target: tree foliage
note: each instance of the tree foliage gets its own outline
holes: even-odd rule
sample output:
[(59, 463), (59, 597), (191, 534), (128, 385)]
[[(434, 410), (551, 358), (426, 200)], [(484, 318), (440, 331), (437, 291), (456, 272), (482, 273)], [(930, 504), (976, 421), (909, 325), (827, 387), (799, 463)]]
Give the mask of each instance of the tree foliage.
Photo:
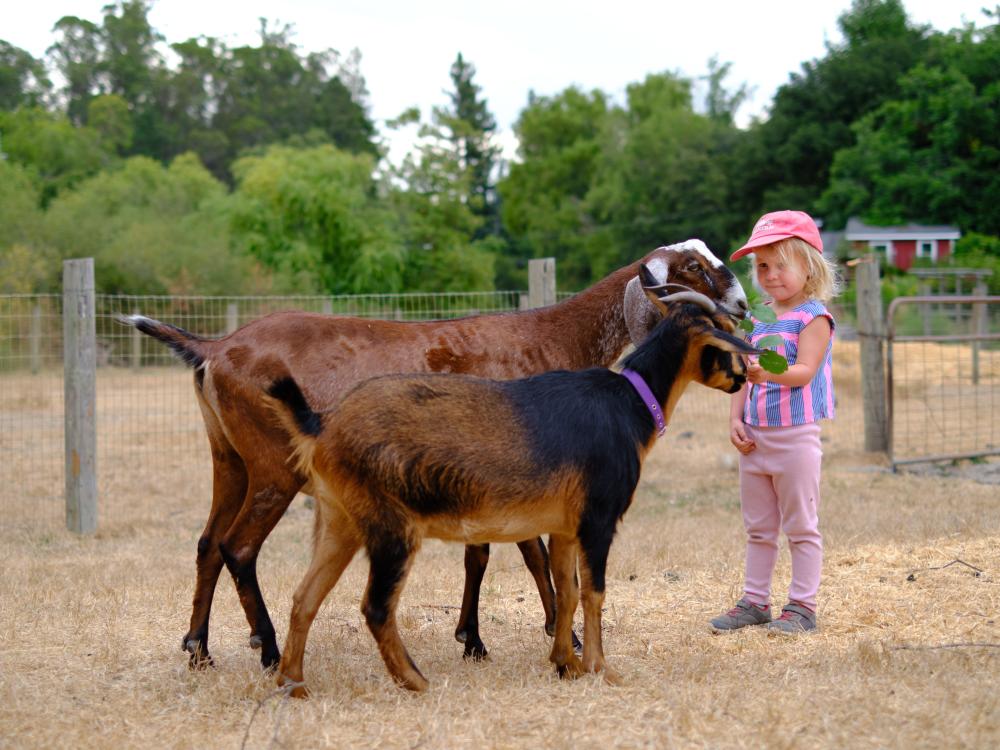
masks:
[(854, 0), (850, 9), (841, 16), (838, 23), (846, 41), (838, 45), (829, 45), (825, 57), (807, 62), (776, 93), (768, 119), (752, 129), (744, 146), (741, 191), (734, 196), (748, 221), (766, 211), (792, 207), (815, 212), (815, 203), (828, 183), (831, 164), (837, 151), (855, 143), (851, 124), (899, 92), (899, 78), (919, 61), (927, 50), (927, 30), (910, 25), (901, 0)]
[(848, 216), (858, 215), (875, 224), (903, 223), (917, 216), (930, 223), (953, 223), (991, 234), (1000, 234), (1000, 217), (995, 209), (1000, 201), (1000, 80), (982, 73), (990, 66), (1000, 71), (1000, 35), (995, 25), (980, 34), (968, 29), (956, 35), (940, 35), (934, 39), (935, 53), (900, 79), (900, 93), (855, 123), (856, 144), (839, 152), (833, 161), (832, 178), (819, 206), (834, 224), (842, 224)]
[[(102, 172), (80, 184), (76, 189), (55, 199), (47, 212), (44, 238), (55, 261), (70, 257), (94, 257), (98, 291), (147, 294), (226, 294), (260, 291), (268, 287), (258, 282), (259, 275), (252, 260), (230, 250), (225, 186), (210, 174), (192, 154), (180, 156), (166, 167), (147, 157), (131, 157), (115, 170)], [(54, 265), (49, 283), (58, 288), (58, 265)]]
[(609, 115), (607, 96), (600, 91), (584, 92), (572, 86), (553, 97), (541, 97), (531, 94), (514, 128), (519, 142), (519, 160), (511, 165), (509, 175), (499, 184), (503, 222), (511, 238), (511, 250), (498, 283), (503, 286), (524, 287), (524, 275), (518, 273), (528, 258), (551, 256), (556, 258), (559, 282), (578, 289), (591, 275), (586, 249), (592, 223), (584, 202), (594, 180), (602, 147), (602, 133)]
[(403, 287), (403, 249), (392, 228), (386, 209), (376, 197), (372, 157), (366, 154), (351, 154), (327, 145), (301, 149), (279, 146), (269, 147), (263, 154), (241, 158), (233, 166), (236, 182), (231, 205), (232, 224), (236, 245), (275, 274), (278, 286), (285, 291), (304, 293), (348, 293), (400, 291)]
[(724, 257), (764, 210), (807, 209), (835, 229), (854, 214), (874, 223), (956, 223), (965, 235), (955, 254), (965, 263), (996, 267), (1000, 229), (1000, 39), (996, 12), (986, 12), (987, 22), (943, 33), (910, 23), (901, 0), (855, 0), (838, 21), (844, 38), (801, 66), (776, 93), (767, 116), (737, 128), (737, 115), (748, 85), (727, 83), (731, 65), (712, 56), (699, 77), (664, 70), (626, 86), (624, 97), (572, 87), (541, 97), (531, 92), (514, 126), (519, 153), (511, 165), (502, 161), (494, 118), (470, 60), (459, 53), (448, 71), (452, 85), (425, 124), (413, 109), (388, 126), (417, 123), (418, 139), (404, 160), (385, 160), (369, 112), (359, 50), (304, 52), (293, 42), (294, 29), (261, 20), (258, 42), (233, 48), (217, 38), (199, 37), (169, 44), (149, 22), (150, 0), (115, 0), (95, 20), (68, 15), (55, 21), (52, 44), (42, 60), (0, 39), (0, 291), (55, 290), (62, 257), (94, 255), (100, 289), (150, 293), (268, 291), (316, 293), (524, 288), (527, 259), (555, 255), (562, 289), (578, 289), (654, 247), (699, 236)]
[(0, 39), (0, 110), (12, 110), (22, 106), (33, 107), (44, 106), (45, 100), (52, 88), (51, 82), (47, 74), (43, 61), (37, 60), (28, 52)]

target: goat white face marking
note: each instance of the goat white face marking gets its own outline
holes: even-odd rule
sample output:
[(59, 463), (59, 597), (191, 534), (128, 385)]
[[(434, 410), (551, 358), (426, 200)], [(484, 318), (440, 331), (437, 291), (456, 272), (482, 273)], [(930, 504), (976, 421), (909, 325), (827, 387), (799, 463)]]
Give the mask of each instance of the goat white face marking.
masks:
[(703, 241), (693, 238), (683, 242), (668, 246), (667, 249), (672, 249), (680, 251), (692, 251), (701, 255), (714, 267), (719, 267), (723, 265), (722, 261), (716, 257)]

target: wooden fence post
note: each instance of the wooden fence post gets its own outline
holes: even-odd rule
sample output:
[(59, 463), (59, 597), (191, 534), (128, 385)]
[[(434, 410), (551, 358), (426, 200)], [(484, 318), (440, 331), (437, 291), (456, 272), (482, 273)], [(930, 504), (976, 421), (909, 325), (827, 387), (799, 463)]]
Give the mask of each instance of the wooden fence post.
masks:
[[(988, 324), (988, 313), (986, 304), (980, 303), (972, 305), (971, 329), (973, 334), (981, 336), (987, 334)], [(972, 383), (978, 386), (980, 375), (980, 341), (973, 341), (971, 349), (972, 359)], [(987, 283), (982, 280), (978, 280), (973, 291), (974, 296), (986, 296), (988, 292)]]
[(41, 368), (41, 349), (42, 327), (42, 312), (39, 304), (35, 304), (32, 309), (32, 313), (29, 336), (30, 342), (30, 366), (32, 374), (38, 374)]
[(882, 307), (878, 257), (870, 254), (856, 266), (857, 296), (856, 300), (857, 324), (860, 342), (862, 394), (865, 428), (864, 450), (888, 452), (888, 442), (886, 418), (886, 379), (883, 358), (883, 342), (885, 331)]
[(226, 321), (226, 333), (229, 334), (233, 333), (238, 328), (239, 322), (238, 304), (234, 303), (229, 303), (227, 306)]
[(93, 258), (65, 260), (63, 266), (63, 298), (65, 463), (66, 528), (77, 533), (93, 533), (97, 526), (96, 442), (96, 332)]
[(528, 305), (531, 309), (556, 304), (556, 266), (554, 258), (546, 258), (529, 260), (529, 282)]

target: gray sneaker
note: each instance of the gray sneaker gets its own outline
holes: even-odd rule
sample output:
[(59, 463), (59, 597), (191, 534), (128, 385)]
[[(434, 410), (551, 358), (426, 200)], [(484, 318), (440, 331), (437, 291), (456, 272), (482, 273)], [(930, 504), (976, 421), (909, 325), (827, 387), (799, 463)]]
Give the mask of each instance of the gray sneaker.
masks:
[(770, 605), (762, 609), (742, 597), (731, 610), (709, 621), (714, 632), (730, 631), (749, 626), (766, 624), (771, 622)]
[(816, 630), (816, 615), (807, 608), (791, 601), (783, 607), (781, 616), (767, 625), (768, 633), (796, 634)]

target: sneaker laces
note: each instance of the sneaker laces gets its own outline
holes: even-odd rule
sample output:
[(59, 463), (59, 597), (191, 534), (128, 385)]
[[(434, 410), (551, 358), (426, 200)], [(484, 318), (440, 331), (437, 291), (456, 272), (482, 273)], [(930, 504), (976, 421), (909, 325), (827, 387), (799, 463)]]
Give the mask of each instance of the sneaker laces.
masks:
[(738, 615), (756, 610), (764, 613), (767, 609), (766, 607), (762, 607), (751, 602), (744, 603), (739, 603), (726, 613), (728, 616), (733, 617), (740, 616)]

